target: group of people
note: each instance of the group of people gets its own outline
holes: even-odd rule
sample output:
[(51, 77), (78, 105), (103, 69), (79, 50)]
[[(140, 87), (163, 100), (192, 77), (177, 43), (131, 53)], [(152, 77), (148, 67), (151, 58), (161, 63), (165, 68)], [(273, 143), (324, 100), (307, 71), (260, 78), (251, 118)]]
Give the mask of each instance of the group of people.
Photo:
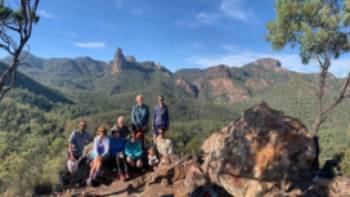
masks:
[[(174, 152), (171, 140), (164, 137), (165, 133), (169, 127), (169, 114), (168, 109), (164, 102), (164, 97), (159, 96), (158, 101), (153, 110), (152, 123), (152, 132), (153, 145), (145, 147), (145, 135), (147, 131), (149, 119), (149, 110), (148, 106), (144, 104), (143, 96), (139, 94), (136, 98), (136, 103), (133, 107), (131, 113), (131, 129), (125, 124), (123, 115), (118, 117), (115, 124), (108, 135), (106, 127), (101, 126), (97, 129), (97, 133), (94, 139), (86, 130), (87, 125), (85, 121), (80, 121), (79, 128), (73, 131), (69, 139), (68, 154), (68, 170), (75, 171), (72, 166), (78, 167), (78, 163), (83, 158), (88, 157), (90, 164), (90, 174), (87, 183), (90, 183), (100, 174), (103, 163), (107, 161), (113, 161), (115, 164), (118, 178), (123, 181), (130, 178), (129, 168), (136, 168), (143, 169), (146, 165), (153, 169), (162, 163), (168, 161), (169, 156)], [(83, 151), (92, 141), (92, 148), (86, 156)]]

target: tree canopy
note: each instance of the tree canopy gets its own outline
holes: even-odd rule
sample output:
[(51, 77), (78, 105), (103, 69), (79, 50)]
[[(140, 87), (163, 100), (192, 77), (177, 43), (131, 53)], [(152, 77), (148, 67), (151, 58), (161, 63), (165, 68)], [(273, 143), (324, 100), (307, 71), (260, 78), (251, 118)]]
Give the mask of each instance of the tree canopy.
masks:
[(308, 63), (312, 59), (317, 59), (338, 58), (341, 54), (350, 51), (350, 46), (348, 36), (349, 35), (350, 15), (350, 0), (347, 0), (343, 3), (336, 0), (276, 0), (276, 19), (267, 25), (268, 31), (267, 39), (271, 42), (274, 49), (281, 49), (289, 44), (293, 47), (299, 47), (300, 55), (303, 63)]

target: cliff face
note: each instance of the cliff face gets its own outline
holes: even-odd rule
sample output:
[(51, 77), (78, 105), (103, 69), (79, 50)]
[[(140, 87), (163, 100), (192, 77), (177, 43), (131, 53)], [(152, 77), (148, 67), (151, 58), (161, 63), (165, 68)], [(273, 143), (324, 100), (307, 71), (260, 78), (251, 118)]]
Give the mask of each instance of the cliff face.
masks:
[[(116, 75), (122, 72), (122, 71), (126, 66), (126, 58), (124, 56), (121, 48), (117, 48), (114, 58), (111, 64), (111, 71), (113, 75)], [(131, 60), (135, 60), (130, 57), (127, 59)]]
[(197, 97), (199, 92), (198, 91), (197, 87), (191, 84), (184, 79), (182, 78), (178, 78), (176, 81), (176, 85), (181, 88), (185, 90), (186, 93), (193, 97)]

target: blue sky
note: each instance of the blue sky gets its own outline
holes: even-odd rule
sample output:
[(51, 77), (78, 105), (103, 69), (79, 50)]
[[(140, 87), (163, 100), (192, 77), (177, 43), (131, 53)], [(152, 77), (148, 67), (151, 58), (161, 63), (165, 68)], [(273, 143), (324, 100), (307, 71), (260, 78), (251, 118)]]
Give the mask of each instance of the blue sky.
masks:
[[(301, 72), (316, 72), (318, 67), (301, 65), (298, 54), (289, 48), (279, 52), (273, 52), (269, 43), (265, 40), (266, 28), (266, 23), (274, 18), (274, 0), (127, 0), (42, 0), (39, 10), (41, 20), (35, 28), (30, 43), (30, 52), (41, 57), (68, 57), (89, 56), (96, 59), (107, 61), (112, 60), (116, 47), (121, 47), (125, 54), (134, 55), (137, 60), (150, 60), (159, 62), (173, 71), (182, 68), (196, 67), (203, 68), (221, 63), (233, 66), (240, 66), (261, 57), (274, 57), (280, 59), (284, 67)], [(344, 76), (349, 69), (350, 62), (343, 58), (334, 63), (332, 71), (339, 76)]]

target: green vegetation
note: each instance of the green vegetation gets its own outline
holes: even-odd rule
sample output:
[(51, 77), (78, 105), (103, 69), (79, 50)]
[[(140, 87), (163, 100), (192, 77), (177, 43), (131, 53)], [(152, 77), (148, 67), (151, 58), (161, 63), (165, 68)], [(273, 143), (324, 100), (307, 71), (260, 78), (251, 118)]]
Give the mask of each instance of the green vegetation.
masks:
[[(56, 82), (68, 80), (63, 76), (56, 75), (54, 79), (46, 76), (46, 71), (41, 71), (40, 67), (22, 69), (28, 76), (35, 77), (41, 83), (31, 80), (32, 86), (26, 86), (28, 77), (20, 78), (18, 88), (12, 90), (9, 95), (0, 102), (0, 154), (3, 158), (0, 162), (0, 191), (15, 196), (22, 196), (31, 195), (38, 186), (53, 186), (58, 178), (58, 171), (65, 165), (67, 140), (71, 131), (76, 128), (80, 119), (86, 119), (88, 123), (88, 131), (93, 134), (100, 123), (111, 127), (118, 115), (124, 115), (128, 122), (135, 95), (142, 93), (145, 97), (145, 102), (152, 107), (155, 103), (155, 98), (160, 94), (164, 95), (170, 111), (171, 124), (168, 136), (174, 140), (177, 154), (192, 154), (200, 152), (200, 147), (202, 143), (211, 133), (219, 130), (240, 116), (241, 112), (247, 108), (264, 100), (272, 107), (301, 120), (310, 128), (313, 122), (316, 107), (313, 92), (309, 89), (317, 83), (315, 76), (271, 69), (260, 65), (250, 64), (240, 68), (231, 68), (230, 80), (249, 91), (249, 97), (248, 101), (232, 104), (221, 102), (213, 102), (204, 96), (199, 98), (188, 95), (184, 89), (176, 85), (176, 78), (184, 75), (190, 83), (202, 77), (214, 77), (206, 70), (196, 71), (186, 70), (173, 74), (165, 70), (155, 69), (152, 64), (139, 63), (142, 69), (132, 69), (124, 70), (122, 74), (117, 76), (111, 75), (106, 64), (101, 62), (101, 68), (97, 68), (86, 62), (81, 67), (92, 68), (93, 72), (104, 71), (98, 75), (92, 75), (88, 72), (84, 72), (71, 79), (69, 85)], [(350, 112), (350, 102), (344, 102), (334, 111), (320, 129), (321, 143), (321, 160), (324, 161), (331, 158), (335, 153), (344, 152), (343, 173), (350, 176), (348, 165), (350, 161), (350, 133), (349, 128)], [(248, 79), (257, 79), (266, 81), (269, 85), (259, 90), (255, 90), (244, 85)], [(327, 85), (326, 91), (330, 98), (336, 95), (335, 89), (341, 84), (341, 80), (332, 78)], [(72, 76), (77, 67), (67, 65)], [(48, 60), (40, 59), (41, 63), (49, 65)], [(204, 91), (214, 91), (209, 88)], [(36, 87), (33, 91), (30, 87)], [(97, 61), (91, 60), (93, 64)]]

